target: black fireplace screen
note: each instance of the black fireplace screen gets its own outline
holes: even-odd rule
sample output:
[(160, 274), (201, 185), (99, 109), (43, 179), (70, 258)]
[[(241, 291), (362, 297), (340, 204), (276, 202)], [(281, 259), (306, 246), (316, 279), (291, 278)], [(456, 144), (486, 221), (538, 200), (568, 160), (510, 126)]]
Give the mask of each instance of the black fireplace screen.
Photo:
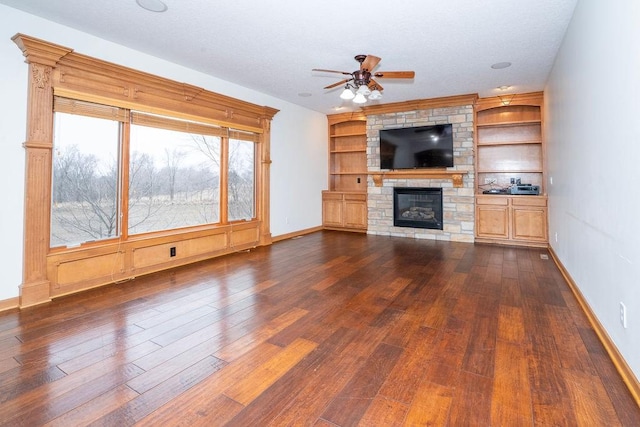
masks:
[(443, 213), (442, 188), (394, 188), (394, 226), (401, 227), (423, 228), (443, 230)]

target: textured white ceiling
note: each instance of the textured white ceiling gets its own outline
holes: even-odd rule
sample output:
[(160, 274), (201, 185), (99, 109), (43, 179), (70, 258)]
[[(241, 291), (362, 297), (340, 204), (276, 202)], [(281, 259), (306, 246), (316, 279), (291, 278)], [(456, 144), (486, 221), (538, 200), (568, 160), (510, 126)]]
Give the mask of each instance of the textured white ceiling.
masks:
[[(343, 78), (338, 74), (312, 72), (313, 67), (351, 72), (359, 67), (353, 57), (358, 54), (371, 54), (383, 58), (375, 71), (393, 71), (414, 70), (417, 74), (413, 80), (379, 79), (384, 88), (382, 103), (474, 93), (484, 97), (498, 94), (497, 86), (508, 85), (513, 87), (503, 93), (519, 93), (542, 90), (574, 9), (577, 0), (404, 0), (400, 1), (374, 0), (352, 3), (335, 0), (240, 0), (224, 1), (202, 0), (164, 0), (169, 9), (164, 13), (153, 13), (140, 8), (134, 0), (0, 0), (4, 4), (129, 47), (249, 88), (325, 113), (336, 113), (335, 108), (344, 105), (347, 111), (354, 109), (352, 102), (339, 100), (341, 86), (328, 91), (322, 88)], [(504, 61), (512, 62), (512, 67), (495, 71), (490, 65)], [(311, 93), (307, 98), (297, 95), (304, 92)]]

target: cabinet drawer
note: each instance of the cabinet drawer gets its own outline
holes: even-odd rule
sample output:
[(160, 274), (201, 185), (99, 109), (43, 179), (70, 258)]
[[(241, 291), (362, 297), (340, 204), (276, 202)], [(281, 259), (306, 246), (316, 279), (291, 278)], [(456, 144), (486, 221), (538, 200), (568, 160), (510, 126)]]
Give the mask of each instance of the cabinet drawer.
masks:
[(347, 201), (359, 201), (363, 202), (366, 201), (367, 195), (363, 193), (359, 194), (355, 193), (345, 193), (344, 196), (344, 200)]
[(518, 197), (512, 197), (512, 206), (526, 206), (547, 207), (547, 201), (546, 197), (526, 196), (522, 196)]
[(476, 203), (479, 205), (487, 205), (504, 206), (508, 206), (509, 198), (505, 196), (476, 196)]
[(341, 201), (343, 198), (343, 193), (339, 192), (323, 192), (322, 195), (322, 199), (325, 200), (337, 200)]

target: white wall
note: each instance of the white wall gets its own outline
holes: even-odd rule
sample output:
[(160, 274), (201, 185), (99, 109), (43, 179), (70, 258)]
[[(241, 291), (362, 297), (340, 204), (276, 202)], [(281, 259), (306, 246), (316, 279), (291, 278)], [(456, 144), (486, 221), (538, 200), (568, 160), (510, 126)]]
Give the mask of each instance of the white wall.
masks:
[[(545, 92), (548, 171), (549, 206), (550, 236), (551, 245), (575, 281), (594, 312), (636, 375), (640, 379), (640, 186), (640, 53), (640, 2), (629, 0), (606, 2), (599, 0), (580, 0), (577, 5), (572, 21), (549, 78)], [(627, 308), (628, 327), (624, 330), (619, 319), (619, 302), (624, 302)]]
[(71, 48), (80, 53), (178, 81), (187, 83), (242, 100), (279, 109), (272, 123), (271, 142), (271, 232), (275, 236), (321, 225), (321, 191), (327, 187), (327, 116), (281, 100), (127, 48), (13, 9), (0, 4), (0, 92), (3, 97), (0, 107), (0, 157), (4, 197), (0, 220), (0, 234), (2, 242), (0, 246), (0, 301), (20, 295), (18, 287), (22, 280), (23, 201), (24, 193), (24, 150), (21, 144), (25, 141), (26, 125), (27, 69), (22, 52), (10, 39), (18, 32)]

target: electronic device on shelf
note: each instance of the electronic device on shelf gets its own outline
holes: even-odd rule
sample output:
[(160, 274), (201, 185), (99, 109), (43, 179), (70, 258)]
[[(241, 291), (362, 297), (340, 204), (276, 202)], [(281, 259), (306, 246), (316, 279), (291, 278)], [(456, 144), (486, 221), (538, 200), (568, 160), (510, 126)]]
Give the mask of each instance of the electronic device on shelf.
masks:
[(486, 194), (509, 194), (509, 193), (508, 189), (501, 189), (494, 188), (486, 190), (485, 190), (481, 193)]
[(510, 194), (515, 195), (539, 195), (540, 190), (539, 186), (535, 185), (526, 184), (522, 185), (516, 185), (512, 186), (510, 190)]

